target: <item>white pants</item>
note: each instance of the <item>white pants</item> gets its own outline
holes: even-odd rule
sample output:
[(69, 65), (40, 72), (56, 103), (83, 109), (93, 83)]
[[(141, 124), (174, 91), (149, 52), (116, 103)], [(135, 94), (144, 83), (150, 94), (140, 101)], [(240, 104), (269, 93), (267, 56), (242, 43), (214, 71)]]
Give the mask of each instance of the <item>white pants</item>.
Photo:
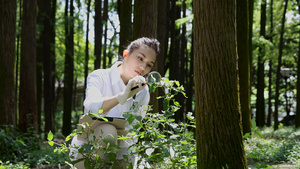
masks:
[[(101, 138), (100, 140), (98, 137), (103, 138), (107, 140), (112, 144), (116, 144), (122, 149), (118, 149), (116, 152), (117, 157), (116, 158), (117, 160), (121, 160), (123, 159), (123, 155), (127, 155), (131, 153), (132, 152), (127, 150), (130, 145), (131, 144), (124, 141), (118, 140), (117, 139), (118, 137), (116, 128), (113, 125), (109, 124), (101, 124), (94, 129), (94, 134), (90, 133), (88, 138), (89, 140), (93, 140), (95, 135), (99, 140), (100, 141), (98, 143), (102, 146), (106, 146), (106, 145)], [(78, 153), (78, 149), (72, 147), (78, 146), (80, 147), (86, 143), (87, 141), (83, 138), (76, 135), (73, 139), (71, 143), (70, 156), (71, 161), (76, 160), (82, 158), (82, 154)], [(84, 161), (82, 161), (74, 165), (79, 169), (84, 169)], [(131, 163), (135, 166), (136, 161), (134, 156), (130, 157), (128, 157), (130, 163)], [(105, 159), (107, 157), (104, 157), (104, 152), (101, 152), (97, 154), (99, 155), (101, 159)]]

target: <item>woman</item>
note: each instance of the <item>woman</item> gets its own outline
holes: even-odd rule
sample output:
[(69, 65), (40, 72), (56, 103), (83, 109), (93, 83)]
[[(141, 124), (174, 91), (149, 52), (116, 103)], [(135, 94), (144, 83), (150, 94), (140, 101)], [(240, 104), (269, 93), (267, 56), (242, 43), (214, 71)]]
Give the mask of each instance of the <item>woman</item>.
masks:
[[(97, 114), (101, 108), (104, 112), (99, 115), (105, 117), (112, 117), (123, 118), (123, 112), (129, 112), (134, 102), (137, 102), (140, 107), (141, 108), (149, 103), (150, 97), (147, 85), (142, 85), (142, 83), (146, 83), (144, 76), (150, 72), (156, 61), (156, 58), (159, 52), (159, 42), (155, 39), (143, 37), (131, 42), (127, 48), (123, 52), (123, 60), (116, 62), (110, 69), (99, 69), (94, 71), (88, 76), (87, 81), (86, 98), (84, 102), (85, 113), (89, 112)], [(132, 153), (128, 151), (128, 147), (136, 142), (135, 140), (119, 141), (117, 139), (117, 130), (113, 125), (107, 124), (102, 124), (94, 129), (94, 133), (91, 138), (91, 139), (95, 136), (109, 140), (109, 142), (119, 145), (121, 149), (116, 152), (117, 156), (114, 165), (126, 168), (123, 158), (123, 156)], [(71, 145), (82, 146), (87, 141), (75, 136), (72, 141)], [(77, 149), (72, 149), (70, 155), (72, 155), (72, 153), (76, 160), (82, 158), (82, 155), (75, 150)], [(77, 168), (84, 168), (83, 162), (75, 164)], [(102, 151), (99, 155), (101, 159), (105, 159), (103, 152)], [(126, 129), (129, 130), (134, 123), (130, 125), (127, 124)], [(134, 166), (134, 157), (129, 158)], [(146, 112), (142, 110), (141, 116), (144, 117)], [(106, 144), (102, 140), (99, 144), (105, 146)], [(130, 89), (136, 86), (140, 86), (133, 90)]]

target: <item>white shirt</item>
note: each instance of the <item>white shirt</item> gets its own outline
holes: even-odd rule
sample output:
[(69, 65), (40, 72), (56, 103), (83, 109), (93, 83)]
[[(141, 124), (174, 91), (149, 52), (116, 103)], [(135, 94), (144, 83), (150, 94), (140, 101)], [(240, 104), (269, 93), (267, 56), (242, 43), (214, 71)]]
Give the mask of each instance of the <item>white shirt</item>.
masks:
[[(104, 100), (117, 95), (125, 90), (126, 86), (120, 76), (120, 73), (117, 67), (123, 62), (116, 62), (111, 68), (107, 69), (99, 69), (94, 71), (89, 75), (87, 79), (86, 98), (84, 104), (85, 109), (84, 113), (89, 113), (87, 112), (98, 114), (102, 106)], [(149, 90), (147, 86), (137, 94), (135, 99), (130, 98), (126, 101), (124, 105), (119, 104), (112, 108), (106, 115), (106, 117), (114, 117), (123, 118), (123, 112), (128, 112), (132, 106), (133, 102), (137, 102), (141, 109), (144, 105), (148, 105), (150, 98)], [(139, 111), (136, 109), (134, 113), (142, 113), (140, 114), (144, 119), (146, 111)]]

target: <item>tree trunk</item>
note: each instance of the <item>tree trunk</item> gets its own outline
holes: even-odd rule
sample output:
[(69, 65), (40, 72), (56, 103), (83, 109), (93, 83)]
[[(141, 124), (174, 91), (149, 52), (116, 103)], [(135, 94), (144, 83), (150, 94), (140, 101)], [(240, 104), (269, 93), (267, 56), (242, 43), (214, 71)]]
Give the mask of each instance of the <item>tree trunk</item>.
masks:
[(125, 46), (132, 40), (132, 4), (132, 0), (120, 0), (119, 5), (120, 10), (119, 14), (120, 22), (120, 38), (119, 51), (119, 55), (123, 56), (123, 51)]
[[(41, 124), (42, 108), (43, 100), (42, 102), (43, 83), (43, 54), (42, 35), (42, 30), (37, 29), (37, 43), (36, 48), (37, 46), (36, 53), (36, 72), (37, 98), (37, 110), (38, 122), (39, 132), (40, 134), (42, 130), (41, 128)], [(38, 12), (37, 17), (37, 26), (43, 28), (43, 14), (44, 14), (43, 10), (45, 1), (41, 0), (38, 0), (37, 3)]]
[(64, 108), (63, 121), (63, 126), (62, 133), (65, 137), (71, 133), (71, 124), (72, 104), (73, 92), (74, 64), (74, 26), (73, 17), (74, 11), (73, 0), (70, 0), (70, 14), (69, 21), (71, 22), (66, 21), (68, 20), (68, 0), (66, 2), (65, 14), (66, 20), (65, 19), (66, 25), (65, 24), (66, 34), (66, 56), (65, 60), (64, 81), (64, 101), (63, 110)]
[[(86, 42), (85, 46), (86, 44), (85, 53), (85, 63), (84, 78), (84, 90), (87, 86), (87, 82), (88, 70), (89, 52), (89, 20), (90, 12), (91, 0), (88, 0), (87, 9), (87, 18), (86, 33)], [(84, 98), (85, 100), (86, 91), (87, 90), (85, 90), (84, 91)], [(84, 108), (83, 106), (83, 110), (84, 112)]]
[(101, 60), (102, 42), (102, 36), (103, 30), (102, 17), (101, 13), (102, 9), (102, 1), (96, 0), (95, 3), (95, 28), (94, 26), (95, 35), (98, 35), (96, 36), (95, 37), (95, 55), (96, 57), (94, 65), (94, 69), (99, 69), (101, 64)]
[[(151, 37), (156, 38), (157, 36), (157, 11), (158, 0), (135, 0), (134, 3), (134, 11), (133, 32), (133, 39), (136, 39), (142, 37)], [(153, 105), (153, 112), (158, 112), (158, 103), (157, 99), (156, 99), (158, 95), (157, 90), (156, 92), (151, 94), (150, 101), (150, 105)], [(153, 70), (157, 70), (157, 63), (153, 68)]]
[[(273, 64), (272, 57), (269, 57), (269, 75), (268, 73), (269, 78), (268, 95), (269, 93), (268, 97), (269, 95), (268, 102), (268, 111), (267, 122), (267, 126), (271, 126), (272, 122), (271, 119), (272, 113), (273, 115), (272, 106), (272, 72)], [(270, 3), (270, 42), (273, 43), (273, 0), (271, 0)]]
[[(256, 122), (257, 126), (261, 127), (265, 126), (265, 109), (264, 90), (265, 86), (264, 81), (264, 64), (265, 62), (263, 58), (265, 54), (265, 47), (266, 46), (262, 45), (261, 46), (259, 49), (258, 60), (257, 79), (257, 91), (256, 98), (257, 96), (256, 103)], [(260, 36), (261, 36), (265, 37), (266, 15), (266, 0), (263, 0), (261, 6), (261, 23), (260, 32)]]
[(103, 56), (103, 69), (106, 69), (107, 62), (106, 59), (107, 53), (106, 55), (107, 51), (106, 53), (107, 45), (107, 39), (108, 23), (108, 0), (104, 0), (104, 5), (103, 16), (103, 20), (105, 23), (104, 37), (104, 41)]
[(275, 103), (274, 121), (274, 130), (277, 130), (278, 128), (279, 123), (278, 120), (278, 115), (279, 97), (279, 92), (280, 84), (279, 84), (281, 76), (280, 73), (282, 63), (282, 59), (283, 43), (284, 28), (285, 24), (285, 17), (287, 9), (288, 1), (289, 0), (285, 0), (285, 4), (284, 8), (283, 15), (281, 23), (280, 37), (279, 48), (278, 63), (276, 75), (276, 80)]
[(236, 23), (235, 17), (236, 5), (235, 0), (217, 1), (219, 0), (211, 0), (209, 1), (194, 1), (193, 12), (194, 10), (194, 56), (195, 60), (194, 64), (195, 86), (195, 106), (197, 149), (197, 168), (213, 169), (216, 168), (228, 168), (237, 169), (248, 168), (245, 154), (242, 134), (241, 115), (239, 101), (237, 64)]
[(0, 0), (0, 59), (0, 75), (1, 79), (0, 86), (0, 118), (0, 125), (16, 125), (16, 100), (14, 72), (15, 52), (16, 25), (16, 13), (17, 7), (16, 0)]
[[(249, 4), (248, 8), (249, 12), (249, 23), (248, 27), (249, 35), (248, 43), (249, 47), (249, 51), (250, 67), (250, 98), (252, 93), (251, 89), (251, 85), (252, 87), (254, 82), (253, 73), (253, 63), (252, 50), (253, 52), (252, 44), (253, 28), (253, 20), (254, 0), (248, 0)], [(251, 119), (253, 118), (252, 109), (253, 107), (254, 109), (253, 105), (249, 105), (252, 107), (250, 107), (250, 111)]]
[(51, 17), (51, 0), (43, 0), (43, 5), (41, 11), (40, 10), (42, 17), (42, 29), (40, 37), (41, 37), (42, 47), (42, 54), (43, 61), (44, 83), (44, 102), (45, 124), (45, 137), (49, 131), (55, 132), (54, 131), (54, 118), (53, 113), (54, 115), (53, 105), (54, 91), (53, 93), (52, 86), (53, 82), (52, 81), (52, 63), (53, 65), (52, 59), (53, 59), (51, 55), (53, 54), (51, 50), (51, 48), (53, 44), (50, 43), (51, 39), (51, 27), (52, 21), (50, 17)]
[[(158, 6), (158, 13), (157, 13), (159, 17), (157, 19), (157, 39), (160, 43), (160, 52), (158, 56), (157, 57), (156, 66), (157, 64), (157, 70), (162, 76), (163, 78), (165, 75), (165, 60), (167, 55), (168, 49), (169, 21), (168, 12), (169, 14), (169, 2), (164, 0), (165, 1), (160, 1), (159, 5)], [(163, 110), (163, 101), (161, 98), (158, 102), (159, 110)], [(159, 95), (163, 95), (164, 93), (164, 91), (160, 90), (158, 90)]]
[(249, 39), (248, 32), (249, 34), (248, 27), (248, 1), (242, 0), (237, 0), (237, 34), (237, 38), (238, 60), (238, 66), (240, 94), (240, 101), (242, 117), (243, 130), (243, 134), (250, 133), (251, 133), (251, 124), (250, 103), (250, 68), (249, 51), (248, 37)]
[(36, 89), (36, 7), (37, 3), (36, 0), (23, 0), (23, 17), (21, 37), (21, 57), (20, 78), (20, 82), (19, 119), (19, 128), (23, 133), (27, 132), (30, 127), (34, 127), (35, 131), (38, 132), (38, 128), (37, 124), (38, 124), (37, 110)]
[[(170, 16), (171, 22), (170, 26), (171, 36), (171, 42), (169, 56), (168, 55), (169, 63), (169, 71), (170, 79), (173, 80), (179, 80), (180, 74), (180, 29), (176, 27), (175, 22), (176, 20), (180, 18), (180, 15), (181, 9), (179, 5), (176, 5), (176, 0), (172, 0), (171, 3), (171, 13), (170, 11), (171, 17)], [(183, 113), (179, 111), (175, 112), (175, 121), (178, 122), (182, 121), (183, 119)], [(180, 96), (176, 95), (176, 100), (178, 100)]]
[[(298, 128), (300, 128), (300, 78), (299, 80), (300, 74), (300, 57), (298, 57), (297, 70), (297, 78), (298, 76), (297, 83), (297, 108), (296, 115), (295, 126)], [(300, 39), (299, 37), (298, 50), (298, 56), (300, 56)], [(298, 2), (298, 13), (300, 16), (300, 0), (296, 1)], [(300, 35), (300, 32), (299, 33)]]

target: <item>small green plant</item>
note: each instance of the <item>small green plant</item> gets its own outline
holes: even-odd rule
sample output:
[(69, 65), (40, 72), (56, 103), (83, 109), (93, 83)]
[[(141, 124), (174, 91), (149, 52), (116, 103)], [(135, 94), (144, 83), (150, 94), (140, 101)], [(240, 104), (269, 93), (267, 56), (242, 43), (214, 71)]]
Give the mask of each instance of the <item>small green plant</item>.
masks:
[[(138, 142), (130, 147), (132, 153), (124, 156), (124, 160), (128, 160), (130, 156), (136, 156), (138, 159), (137, 165), (146, 168), (196, 168), (196, 143), (194, 133), (188, 129), (195, 128), (195, 120), (191, 112), (186, 115), (190, 123), (181, 123), (177, 124), (173, 118), (174, 113), (180, 108), (180, 104), (175, 99), (175, 95), (182, 94), (185, 96), (184, 89), (179, 83), (178, 81), (170, 81), (167, 79), (163, 78), (160, 84), (151, 84), (148, 91), (153, 92), (158, 88), (163, 88), (165, 94), (157, 98), (163, 100), (163, 109), (159, 112), (151, 112), (151, 106), (147, 107), (149, 111), (144, 119), (137, 113), (134, 112), (146, 110), (144, 109), (140, 109), (136, 103), (131, 107), (130, 111), (124, 113), (124, 117), (127, 119), (128, 123), (133, 125), (133, 128), (129, 130), (129, 135), (117, 138), (124, 141), (128, 139), (138, 140), (136, 141)], [(68, 161), (67, 164), (72, 167), (76, 163), (85, 160), (85, 168), (98, 168), (103, 165), (112, 166), (116, 156), (116, 150), (120, 148), (118, 145), (113, 145), (106, 141), (106, 147), (100, 146), (97, 139), (102, 139), (100, 138), (95, 138), (91, 140), (87, 140), (86, 144), (80, 147), (73, 147), (65, 143), (63, 144), (59, 144), (55, 151), (68, 153), (71, 148), (77, 148), (83, 158), (75, 161)], [(104, 161), (97, 155), (96, 151), (105, 151), (105, 156), (111, 161)], [(75, 130), (66, 138), (66, 142), (76, 135), (83, 133), (83, 131)], [(52, 147), (54, 145), (52, 132), (48, 136), (49, 143)], [(128, 168), (134, 168), (131, 163)], [(90, 132), (94, 132), (92, 129)]]

